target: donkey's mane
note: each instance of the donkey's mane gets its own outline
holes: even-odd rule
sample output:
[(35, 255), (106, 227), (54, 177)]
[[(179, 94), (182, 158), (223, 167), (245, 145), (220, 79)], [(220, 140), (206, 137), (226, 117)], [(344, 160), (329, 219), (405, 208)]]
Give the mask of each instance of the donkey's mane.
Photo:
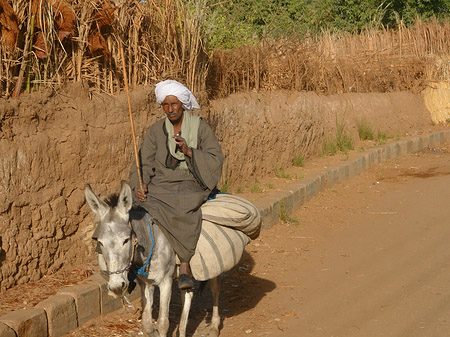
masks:
[(119, 198), (119, 194), (116, 193), (111, 195), (106, 198), (105, 199), (106, 204), (112, 208), (117, 207)]

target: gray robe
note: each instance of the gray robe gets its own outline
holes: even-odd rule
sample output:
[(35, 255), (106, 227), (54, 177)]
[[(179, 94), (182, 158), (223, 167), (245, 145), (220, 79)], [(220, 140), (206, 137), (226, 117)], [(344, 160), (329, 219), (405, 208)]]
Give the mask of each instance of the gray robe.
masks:
[[(159, 225), (182, 262), (188, 262), (194, 253), (201, 229), (202, 216), (200, 207), (206, 200), (208, 196), (218, 183), (222, 172), (223, 156), (220, 145), (211, 128), (205, 121), (201, 120), (198, 132), (198, 144), (196, 149), (192, 149), (192, 158), (186, 157), (188, 170), (180, 168), (175, 158), (170, 155), (167, 145), (167, 133), (163, 118), (150, 126), (145, 135), (140, 151), (141, 166), (143, 183), (148, 185), (147, 199), (143, 202), (138, 201), (134, 194), (136, 203), (144, 208)], [(137, 175), (135, 162), (130, 169), (130, 184), (133, 190), (139, 185)]]

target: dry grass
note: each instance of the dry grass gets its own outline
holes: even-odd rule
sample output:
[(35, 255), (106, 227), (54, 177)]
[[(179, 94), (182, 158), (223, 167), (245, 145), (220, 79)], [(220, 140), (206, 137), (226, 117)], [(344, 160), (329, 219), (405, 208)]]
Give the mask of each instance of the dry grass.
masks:
[[(348, 92), (386, 92), (400, 90), (420, 91), (430, 80), (450, 80), (450, 22), (442, 24), (435, 21), (427, 23), (419, 21), (411, 29), (401, 25), (399, 30), (369, 31), (359, 35), (323, 33), (321, 37), (309, 38), (298, 41), (267, 41), (255, 46), (244, 46), (229, 50), (216, 50), (210, 57), (205, 51), (202, 30), (205, 13), (205, 0), (192, 1), (187, 9), (187, 2), (180, 0), (125, 1), (108, 16), (104, 0), (57, 0), (66, 3), (76, 16), (74, 32), (67, 38), (61, 40), (56, 10), (43, 0), (33, 0), (34, 5), (37, 1), (42, 9), (38, 27), (29, 27), (30, 2), (23, 0), (13, 1), (13, 8), (19, 20), (20, 35), (15, 49), (0, 47), (0, 89), (3, 97), (9, 97), (17, 84), (21, 68), (24, 79), (21, 89), (36, 90), (42, 86), (55, 88), (67, 82), (85, 81), (92, 91), (115, 93), (123, 89), (123, 73), (119, 45), (123, 44), (130, 87), (151, 84), (166, 78), (174, 78), (186, 83), (195, 93), (206, 90), (214, 97), (226, 96), (233, 92), (281, 89), (314, 91), (328, 94)], [(37, 33), (42, 34), (47, 56), (39, 59), (39, 52), (34, 48), (25, 49), (26, 38), (33, 38), (33, 44), (36, 48)], [(97, 48), (93, 48), (93, 35), (97, 38)]]
[[(74, 34), (63, 40), (59, 39), (55, 9), (48, 5), (45, 0), (33, 0), (39, 3), (41, 9), (41, 29), (34, 30), (33, 44), (36, 48), (37, 34), (41, 31), (47, 51), (46, 58), (39, 58), (39, 50), (33, 48), (28, 58), (24, 46), (29, 14), (28, 1), (21, 0), (14, 3), (14, 9), (19, 19), (21, 32), (16, 48), (12, 51), (1, 48), (0, 82), (3, 96), (9, 96), (18, 76), (21, 64), (26, 64), (31, 90), (35, 90), (41, 86), (56, 87), (66, 82), (86, 81), (92, 90), (111, 93), (119, 91), (123, 86), (123, 75), (120, 56), (120, 43), (124, 48), (130, 87), (151, 83), (171, 77), (187, 83), (195, 91), (201, 90), (205, 82), (208, 60), (204, 51), (200, 28), (202, 23), (201, 5), (192, 16), (182, 0), (156, 0), (145, 3), (138, 0), (128, 1), (116, 8), (111, 17), (111, 23), (106, 25), (98, 17), (105, 19), (104, 5), (105, 1), (90, 0), (86, 1), (67, 1), (77, 20)], [(96, 32), (101, 32), (95, 37), (104, 41), (103, 48), (92, 48), (90, 36)]]
[(276, 89), (303, 90), (329, 94), (348, 92), (386, 92), (400, 90), (420, 91), (429, 80), (450, 80), (450, 23), (441, 24), (435, 21), (428, 23), (418, 21), (412, 29), (401, 26), (399, 30), (369, 31), (359, 35), (345, 34), (331, 34), (326, 32), (319, 38), (311, 38), (300, 41), (265, 42), (257, 46), (242, 47), (232, 50), (218, 50), (214, 52), (208, 87), (213, 88), (213, 96), (226, 96), (233, 92), (266, 89)]

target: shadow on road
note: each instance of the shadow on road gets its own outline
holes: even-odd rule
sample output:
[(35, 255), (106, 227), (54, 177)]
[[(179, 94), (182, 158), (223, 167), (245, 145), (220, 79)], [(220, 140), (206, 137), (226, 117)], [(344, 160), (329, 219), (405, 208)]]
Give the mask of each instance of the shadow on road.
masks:
[[(220, 330), (226, 319), (240, 314), (256, 307), (261, 300), (270, 292), (276, 288), (276, 284), (272, 281), (251, 275), (255, 263), (250, 254), (245, 251), (239, 264), (229, 271), (220, 276), (221, 290), (220, 296), (219, 311), (221, 318)], [(187, 331), (187, 336), (202, 336), (206, 334), (212, 315), (212, 297), (208, 283), (201, 294), (197, 292), (194, 296), (188, 322)], [(174, 281), (172, 289), (172, 296), (169, 317), (170, 325), (168, 336), (177, 336), (176, 332), (180, 318), (182, 309), (180, 292), (177, 286), (177, 282)], [(159, 290), (156, 286), (154, 305), (153, 316), (156, 321), (158, 316), (159, 298)]]
[[(251, 274), (255, 263), (250, 254), (245, 251), (239, 264), (231, 270), (225, 273), (220, 277), (221, 287), (219, 310), (222, 322), (220, 327), (221, 329), (226, 319), (238, 315), (251, 309), (257, 306), (260, 301), (270, 292), (276, 288), (276, 284), (272, 281), (255, 276)], [(203, 322), (210, 323), (212, 312), (212, 296), (208, 285), (202, 294), (197, 294), (194, 298), (187, 330), (190, 337), (196, 332), (195, 336), (201, 336), (206, 328)], [(181, 304), (178, 305), (172, 301), (172, 307), (179, 308), (178, 312), (181, 312)], [(174, 299), (180, 297), (177, 290), (178, 294), (174, 294)], [(174, 321), (179, 322), (179, 313)]]

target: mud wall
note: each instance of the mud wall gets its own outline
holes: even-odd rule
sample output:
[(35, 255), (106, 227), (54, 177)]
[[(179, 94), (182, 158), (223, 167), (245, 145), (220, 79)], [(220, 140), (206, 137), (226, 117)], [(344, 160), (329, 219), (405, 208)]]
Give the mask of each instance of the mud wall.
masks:
[(431, 127), (430, 115), (425, 106), (421, 95), (403, 92), (384, 94), (346, 94), (326, 96), (309, 93), (303, 93), (288, 91), (236, 94), (223, 99), (211, 101), (210, 122), (215, 126), (216, 134), (223, 145), (226, 160), (224, 178), (231, 182), (270, 173), (275, 169), (291, 165), (293, 158), (301, 153), (306, 157), (317, 155), (320, 151), (324, 137), (333, 137), (336, 133), (337, 125), (342, 124), (347, 132), (351, 134), (356, 146), (359, 142), (358, 125), (363, 121), (372, 127), (374, 132), (380, 130), (393, 137), (399, 135), (413, 135), (427, 127)]
[[(126, 98), (124, 94), (115, 97), (90, 93), (80, 85), (73, 85), (60, 92), (36, 93), (22, 96), (18, 99), (0, 101), (0, 276), (0, 290), (41, 277), (58, 269), (64, 264), (80, 263), (92, 255), (91, 235), (93, 230), (92, 218), (84, 201), (83, 190), (85, 183), (90, 183), (101, 196), (118, 190), (122, 179), (127, 179), (129, 166), (133, 157)], [(413, 131), (420, 126), (429, 125), (430, 118), (420, 96), (406, 93), (380, 94), (351, 94), (324, 97), (313, 94), (280, 91), (275, 92), (238, 94), (203, 105), (201, 113), (215, 129), (226, 156), (224, 180), (235, 181), (265, 174), (277, 167), (287, 166), (300, 152), (307, 156), (316, 155), (324, 135), (335, 133), (336, 117), (344, 120), (349, 130), (356, 135), (356, 121), (364, 117), (374, 126), (393, 133)], [(146, 127), (162, 116), (161, 108), (154, 102), (152, 87), (133, 90), (131, 96), (138, 144)]]

